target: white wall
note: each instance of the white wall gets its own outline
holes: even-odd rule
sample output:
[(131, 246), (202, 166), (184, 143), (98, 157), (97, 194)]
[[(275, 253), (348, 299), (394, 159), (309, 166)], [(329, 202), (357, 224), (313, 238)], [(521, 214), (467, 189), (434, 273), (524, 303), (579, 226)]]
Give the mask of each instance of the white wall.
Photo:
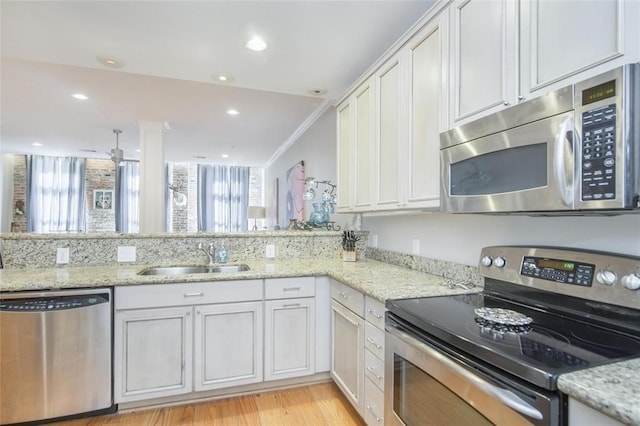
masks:
[(614, 252), (640, 256), (640, 214), (612, 216), (568, 217), (491, 216), (487, 215), (459, 215), (435, 213), (385, 217), (363, 217), (363, 229), (370, 231), (370, 242), (372, 235), (378, 235), (378, 248), (405, 253), (412, 253), (412, 239), (420, 239), (420, 256), (477, 266), (481, 247), (493, 245), (539, 245), (560, 246)]
[[(278, 224), (285, 229), (289, 222), (286, 217), (286, 172), (296, 163), (303, 160), (305, 165), (305, 177), (314, 177), (320, 180), (330, 180), (334, 185), (336, 181), (336, 113), (335, 108), (329, 108), (307, 131), (298, 138), (296, 142), (279, 157), (265, 172), (265, 197), (267, 208), (267, 218), (271, 217), (271, 188), (275, 178), (279, 178), (279, 217)], [(335, 214), (330, 217), (338, 225), (343, 226), (351, 219), (351, 215), (341, 215)], [(312, 209), (312, 202), (305, 202), (305, 220), (308, 220)], [(316, 202), (320, 202), (320, 193), (316, 193)], [(274, 225), (268, 221), (270, 230)]]

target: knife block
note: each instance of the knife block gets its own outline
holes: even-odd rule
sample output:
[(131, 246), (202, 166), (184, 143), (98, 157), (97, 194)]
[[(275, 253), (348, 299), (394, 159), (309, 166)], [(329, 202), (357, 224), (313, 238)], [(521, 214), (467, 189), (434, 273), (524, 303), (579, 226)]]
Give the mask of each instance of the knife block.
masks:
[(343, 250), (342, 253), (343, 261), (348, 262), (355, 262), (356, 260), (356, 251), (347, 251)]

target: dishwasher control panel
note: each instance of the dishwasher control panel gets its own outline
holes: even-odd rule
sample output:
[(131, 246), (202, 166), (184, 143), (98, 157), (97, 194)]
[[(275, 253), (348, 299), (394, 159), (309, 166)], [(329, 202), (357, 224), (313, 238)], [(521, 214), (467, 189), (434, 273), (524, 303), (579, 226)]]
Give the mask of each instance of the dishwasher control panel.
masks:
[(109, 298), (101, 295), (85, 295), (81, 296), (70, 296), (43, 298), (6, 300), (0, 300), (0, 311), (11, 312), (28, 312), (51, 311), (73, 309), (96, 305), (109, 302)]

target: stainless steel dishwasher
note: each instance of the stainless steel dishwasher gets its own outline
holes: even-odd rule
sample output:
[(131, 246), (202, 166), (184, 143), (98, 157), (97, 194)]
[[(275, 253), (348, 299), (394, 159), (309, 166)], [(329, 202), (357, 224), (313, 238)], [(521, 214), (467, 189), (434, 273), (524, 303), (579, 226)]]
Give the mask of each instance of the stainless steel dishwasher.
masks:
[(0, 424), (35, 421), (95, 412), (101, 413), (114, 411), (112, 392), (112, 289), (101, 289), (0, 293)]

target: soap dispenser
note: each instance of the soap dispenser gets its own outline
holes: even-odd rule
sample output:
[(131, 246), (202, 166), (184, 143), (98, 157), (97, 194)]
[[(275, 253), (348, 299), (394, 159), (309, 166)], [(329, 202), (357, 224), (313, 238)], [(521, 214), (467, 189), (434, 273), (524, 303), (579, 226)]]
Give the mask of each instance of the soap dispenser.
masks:
[(217, 251), (217, 261), (222, 264), (227, 262), (228, 258), (228, 252), (226, 248), (224, 247), (224, 243), (222, 243), (220, 248)]

